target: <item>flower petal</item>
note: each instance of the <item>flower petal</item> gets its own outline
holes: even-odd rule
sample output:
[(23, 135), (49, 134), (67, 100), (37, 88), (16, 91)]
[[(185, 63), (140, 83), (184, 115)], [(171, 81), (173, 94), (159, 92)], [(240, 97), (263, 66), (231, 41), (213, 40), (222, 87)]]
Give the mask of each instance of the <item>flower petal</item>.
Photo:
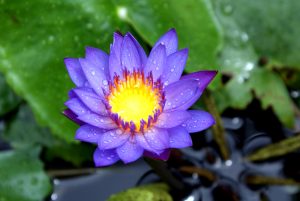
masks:
[(95, 67), (101, 69), (107, 76), (109, 71), (108, 66), (108, 54), (103, 51), (97, 48), (91, 47), (86, 47), (86, 54), (85, 56), (86, 60), (87, 60), (95, 65)]
[(146, 64), (147, 60), (147, 56), (144, 50), (137, 40), (135, 39), (133, 35), (130, 34), (132, 33), (128, 33), (131, 37), (133, 42), (134, 42), (135, 45), (138, 51), (141, 61), (141, 68), (143, 68)]
[(87, 88), (77, 88), (73, 90), (80, 100), (92, 111), (98, 114), (105, 116), (107, 115), (107, 111), (105, 106), (99, 96), (97, 95), (92, 91)]
[(69, 75), (71, 79), (75, 85), (81, 87), (79, 86), (84, 86), (85, 82), (87, 81), (80, 64), (78, 59), (76, 58), (66, 58), (65, 57), (64, 62), (68, 71)]
[(154, 150), (163, 150), (167, 148), (169, 148), (169, 137), (168, 133), (166, 129), (156, 128), (157, 127), (153, 127), (148, 129), (144, 132), (144, 136), (149, 145), (152, 149), (154, 149), (153, 152), (155, 152)]
[(170, 128), (175, 127), (182, 124), (184, 122), (188, 119), (192, 117), (191, 116), (187, 111), (183, 110), (175, 110), (177, 111), (164, 112), (160, 114), (156, 123), (155, 124), (156, 127), (163, 128)]
[(117, 153), (121, 160), (125, 163), (129, 163), (135, 161), (143, 155), (144, 149), (136, 142), (135, 138), (132, 138), (126, 142), (121, 146), (116, 149)]
[(115, 74), (122, 76), (122, 69), (120, 56), (121, 54), (121, 47), (123, 40), (123, 36), (120, 34), (116, 32), (115, 31), (113, 42), (110, 49), (109, 62), (109, 69), (110, 77), (113, 78)]
[(183, 148), (188, 147), (193, 145), (192, 140), (189, 133), (186, 129), (181, 126), (179, 126), (174, 128), (168, 129), (168, 131), (170, 139), (170, 147), (173, 148)]
[(83, 125), (85, 123), (81, 121), (77, 118), (77, 116), (74, 112), (69, 109), (67, 109), (63, 111), (62, 114), (74, 122), (79, 125)]
[(102, 134), (106, 132), (106, 130), (102, 129), (89, 125), (86, 124), (82, 126), (76, 131), (76, 134), (75, 139), (86, 142), (97, 144)]
[(152, 72), (153, 78), (155, 80), (156, 80), (161, 76), (165, 66), (166, 66), (166, 62), (167, 58), (166, 55), (166, 51), (165, 46), (160, 44), (161, 45), (159, 45), (151, 51), (145, 67), (144, 70), (145, 75), (146, 75), (147, 77), (148, 73)]
[(213, 79), (216, 76), (217, 72), (218, 71), (197, 71), (199, 72), (190, 73), (192, 74), (185, 75), (181, 77), (181, 80), (191, 79), (192, 80), (197, 80), (198, 82), (198, 86), (202, 92)]
[(198, 85), (198, 80), (187, 79), (185, 80), (180, 80), (169, 85), (165, 87), (165, 95), (166, 101), (164, 109), (164, 111), (185, 110), (187, 109), (194, 104), (194, 103), (200, 96), (202, 92), (199, 88)]
[(108, 129), (112, 129), (117, 128), (117, 126), (114, 121), (110, 118), (109, 117), (101, 116), (97, 114), (93, 113), (89, 114), (87, 114), (79, 116), (78, 119), (84, 122), (97, 127), (99, 128)]
[(93, 156), (94, 160), (96, 166), (106, 166), (111, 165), (115, 163), (119, 160), (119, 158), (115, 150), (101, 150), (97, 148), (95, 151)]
[(73, 98), (71, 99), (66, 102), (65, 103), (66, 106), (74, 112), (77, 116), (86, 114), (90, 113), (90, 109), (85, 106), (78, 98)]
[(187, 111), (191, 114), (191, 118), (189, 119), (181, 125), (190, 133), (199, 132), (208, 128), (215, 124), (215, 121), (213, 116), (209, 113), (204, 111), (196, 110), (191, 110)]
[(181, 76), (185, 66), (188, 56), (188, 49), (182, 49), (172, 54), (167, 57), (167, 64), (165, 69), (164, 70), (161, 78), (164, 85), (166, 86), (180, 79)]
[(82, 67), (84, 73), (87, 79), (92, 87), (98, 95), (102, 97), (103, 95), (103, 89), (108, 89), (108, 76), (106, 72), (104, 71), (107, 65), (108, 60), (106, 55), (102, 54), (104, 55), (98, 55), (102, 57), (103, 62), (98, 65), (102, 64), (102, 66), (97, 66), (92, 62), (90, 60), (84, 59), (79, 59), (79, 61)]
[(128, 139), (130, 135), (131, 134), (123, 131), (124, 130), (119, 129), (116, 129), (108, 131), (103, 134), (98, 142), (99, 149), (111, 149), (116, 148), (124, 144)]
[(162, 152), (163, 153), (157, 154), (152, 152), (146, 151), (144, 151), (144, 156), (155, 159), (163, 160), (165, 161), (169, 159), (170, 154), (171, 150), (169, 149), (167, 149)]
[(178, 42), (177, 34), (175, 29), (171, 29), (161, 37), (156, 43), (153, 48), (157, 47), (160, 44), (165, 45), (166, 49), (167, 56), (173, 53), (177, 50)]
[(141, 60), (137, 49), (131, 36), (132, 35), (126, 34), (122, 43), (121, 52), (121, 65), (128, 70), (132, 72), (135, 69), (140, 69), (141, 67)]

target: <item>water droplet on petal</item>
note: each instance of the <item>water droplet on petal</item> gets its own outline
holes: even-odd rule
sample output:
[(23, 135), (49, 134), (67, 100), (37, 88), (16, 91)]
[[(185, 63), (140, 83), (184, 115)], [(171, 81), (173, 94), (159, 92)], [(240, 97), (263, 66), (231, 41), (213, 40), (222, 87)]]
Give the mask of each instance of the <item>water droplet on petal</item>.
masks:
[(107, 80), (103, 80), (102, 83), (105, 87), (106, 86), (108, 85), (108, 81)]

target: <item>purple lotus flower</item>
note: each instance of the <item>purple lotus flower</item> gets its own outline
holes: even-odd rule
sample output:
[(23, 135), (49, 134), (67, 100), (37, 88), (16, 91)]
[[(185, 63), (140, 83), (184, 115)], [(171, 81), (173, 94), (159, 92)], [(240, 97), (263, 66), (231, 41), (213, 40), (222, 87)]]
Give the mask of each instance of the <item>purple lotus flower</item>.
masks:
[(171, 148), (184, 148), (192, 145), (192, 141), (189, 133), (199, 132), (214, 124), (214, 119), (208, 112), (197, 110), (186, 110), (195, 103), (211, 80), (216, 76), (216, 71), (200, 71), (181, 77), (188, 55), (188, 49), (177, 50), (177, 35), (175, 30), (171, 29), (158, 40), (148, 56), (133, 36), (129, 32), (124, 36), (118, 33), (114, 33), (114, 38), (110, 48), (110, 56), (98, 48), (86, 47), (86, 58), (65, 58), (65, 63), (70, 76), (76, 87), (69, 92), (70, 99), (64, 104), (69, 108), (63, 113), (81, 126), (76, 133), (76, 139), (99, 145), (94, 153), (94, 159), (96, 166), (106, 166), (114, 163), (121, 159), (125, 163), (133, 162), (144, 155), (155, 158), (164, 160), (168, 159)]

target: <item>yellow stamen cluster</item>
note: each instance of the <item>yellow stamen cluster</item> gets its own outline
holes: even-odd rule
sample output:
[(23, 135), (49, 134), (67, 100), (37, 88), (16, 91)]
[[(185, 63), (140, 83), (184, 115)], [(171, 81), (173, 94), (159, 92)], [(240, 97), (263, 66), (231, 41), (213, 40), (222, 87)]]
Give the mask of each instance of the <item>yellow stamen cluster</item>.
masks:
[(110, 92), (107, 97), (108, 103), (110, 106), (111, 113), (118, 114), (122, 121), (130, 123), (132, 121), (135, 125), (136, 129), (140, 129), (140, 121), (143, 120), (147, 123), (149, 116), (153, 116), (157, 110), (162, 110), (160, 102), (161, 100), (161, 94), (159, 88), (155, 88), (153, 85), (152, 76), (145, 79), (144, 74), (140, 72), (126, 73), (126, 71), (123, 75), (124, 79), (120, 81), (118, 77), (114, 77), (114, 83), (110, 85)]

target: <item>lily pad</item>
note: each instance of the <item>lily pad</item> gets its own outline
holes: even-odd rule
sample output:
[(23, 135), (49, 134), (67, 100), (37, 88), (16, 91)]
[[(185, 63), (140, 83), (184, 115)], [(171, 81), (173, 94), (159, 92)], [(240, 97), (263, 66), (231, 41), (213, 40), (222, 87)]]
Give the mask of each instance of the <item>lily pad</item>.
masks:
[(109, 201), (173, 201), (172, 197), (167, 193), (169, 189), (167, 185), (162, 183), (157, 183), (159, 184), (152, 184), (138, 187), (129, 189), (125, 191), (111, 196), (108, 200)]
[(14, 1), (0, 1), (0, 8), (1, 27), (0, 38), (0, 70), (4, 73), (9, 84), (13, 89), (29, 103), (41, 124), (50, 127), (54, 134), (70, 142), (73, 141), (76, 125), (61, 115), (61, 112), (65, 109), (64, 103), (67, 99), (68, 91), (74, 86), (71, 82), (68, 76), (63, 62), (63, 58), (68, 57), (84, 57), (84, 46), (100, 47), (107, 50), (112, 39), (112, 33), (117, 30), (122, 30), (126, 25), (119, 23), (116, 16), (116, 10), (115, 6), (112, 2), (103, 0), (79, 1), (81, 0), (67, 1), (55, 1), (49, 0), (34, 2), (26, 0), (18, 0)]
[(184, 1), (176, 1), (144, 0), (139, 1), (130, 0), (116, 1), (119, 17), (125, 21), (130, 23), (136, 30), (150, 45), (154, 45), (158, 38), (170, 28), (175, 28), (178, 33), (180, 48), (189, 47), (189, 59), (185, 70), (188, 72), (192, 72), (204, 69), (217, 69), (216, 56), (217, 51), (222, 42), (214, 17), (211, 6), (209, 1), (188, 0)]
[(21, 102), (21, 98), (17, 97), (10, 87), (7, 84), (3, 75), (1, 73), (0, 75), (0, 112), (0, 116), (1, 116), (7, 113), (13, 109)]
[(1, 179), (0, 188), (0, 201), (39, 201), (41, 200), (50, 193), (51, 187), (49, 179), (45, 173), (44, 173), (42, 164), (38, 158), (39, 149), (30, 149), (32, 150), (8, 151), (0, 152), (0, 181)]

